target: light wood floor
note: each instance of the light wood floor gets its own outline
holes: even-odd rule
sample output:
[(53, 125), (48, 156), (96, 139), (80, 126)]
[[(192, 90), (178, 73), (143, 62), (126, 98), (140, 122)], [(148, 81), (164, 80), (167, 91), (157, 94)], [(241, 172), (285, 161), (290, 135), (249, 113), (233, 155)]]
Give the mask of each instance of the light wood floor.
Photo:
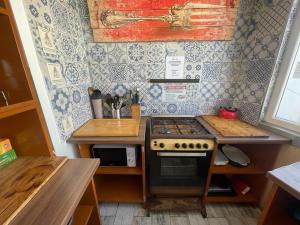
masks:
[(100, 206), (100, 213), (102, 221), (102, 225), (257, 225), (257, 220), (260, 214), (260, 210), (250, 205), (226, 204), (210, 204), (206, 206), (208, 215), (208, 219), (203, 219), (200, 213), (195, 211), (185, 212), (172, 212), (168, 211), (162, 212), (151, 212), (150, 217), (146, 217), (146, 211), (138, 204), (129, 204), (107, 203), (102, 203)]

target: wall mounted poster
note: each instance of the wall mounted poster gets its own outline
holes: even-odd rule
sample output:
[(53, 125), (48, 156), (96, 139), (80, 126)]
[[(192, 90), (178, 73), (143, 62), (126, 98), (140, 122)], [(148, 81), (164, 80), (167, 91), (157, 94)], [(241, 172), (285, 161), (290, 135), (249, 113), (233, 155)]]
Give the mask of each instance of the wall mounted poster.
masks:
[(88, 4), (90, 13), (91, 26), (93, 30), (94, 42), (117, 42), (140, 41), (164, 41), (187, 40), (231, 40), (233, 35), (235, 25), (235, 21), (240, 0), (88, 0)]

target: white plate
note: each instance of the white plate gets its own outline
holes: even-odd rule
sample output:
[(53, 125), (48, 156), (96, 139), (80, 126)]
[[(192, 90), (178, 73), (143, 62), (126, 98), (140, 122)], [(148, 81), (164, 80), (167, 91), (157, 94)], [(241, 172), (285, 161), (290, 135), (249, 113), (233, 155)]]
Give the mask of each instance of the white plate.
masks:
[(250, 160), (249, 158), (244, 152), (237, 148), (233, 146), (229, 145), (226, 145), (222, 147), (222, 150), (225, 156), (229, 159), (230, 163), (234, 164), (235, 165), (246, 166), (250, 164)]

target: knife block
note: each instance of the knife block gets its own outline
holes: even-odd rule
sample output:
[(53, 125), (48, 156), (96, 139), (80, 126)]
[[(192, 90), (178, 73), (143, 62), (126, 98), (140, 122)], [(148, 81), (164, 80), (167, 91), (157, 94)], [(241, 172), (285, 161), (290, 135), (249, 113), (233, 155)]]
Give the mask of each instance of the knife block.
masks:
[(141, 108), (140, 104), (132, 104), (131, 107), (131, 114), (133, 119), (140, 119), (141, 117)]

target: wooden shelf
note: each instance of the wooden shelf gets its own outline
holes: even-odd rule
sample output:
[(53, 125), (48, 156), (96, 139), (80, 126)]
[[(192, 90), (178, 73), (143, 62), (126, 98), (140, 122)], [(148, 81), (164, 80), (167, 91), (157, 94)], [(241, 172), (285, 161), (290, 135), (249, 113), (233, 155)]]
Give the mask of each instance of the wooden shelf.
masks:
[(248, 193), (245, 195), (240, 194), (232, 196), (219, 195), (209, 196), (209, 195), (205, 198), (205, 202), (218, 203), (226, 202), (229, 203), (257, 203), (258, 201), (258, 200), (252, 193)]
[(0, 7), (0, 14), (9, 15), (9, 13), (7, 9)]
[(149, 82), (152, 83), (199, 83), (200, 79), (150, 79)]
[(212, 173), (215, 174), (263, 174), (266, 172), (259, 168), (255, 165), (251, 163), (251, 164), (246, 167), (238, 167), (230, 165), (229, 164), (224, 166), (220, 166), (214, 165), (212, 168)]
[(100, 174), (123, 175), (142, 175), (142, 170), (141, 166), (133, 167), (101, 167), (101, 166), (97, 169), (96, 174)]
[(96, 187), (98, 195), (98, 200), (101, 202), (118, 202), (139, 203), (143, 203), (143, 191), (141, 187), (143, 185), (142, 181), (142, 177), (138, 176), (134, 176), (112, 175), (96, 175), (95, 178)]
[(12, 105), (0, 107), (0, 119), (4, 118), (18, 114), (31, 110), (35, 109), (36, 108), (36, 104), (34, 100), (29, 100), (31, 101), (20, 102), (22, 103), (17, 103)]
[(87, 225), (91, 216), (94, 206), (90, 205), (79, 205), (75, 211), (73, 218), (73, 222), (72, 225)]

